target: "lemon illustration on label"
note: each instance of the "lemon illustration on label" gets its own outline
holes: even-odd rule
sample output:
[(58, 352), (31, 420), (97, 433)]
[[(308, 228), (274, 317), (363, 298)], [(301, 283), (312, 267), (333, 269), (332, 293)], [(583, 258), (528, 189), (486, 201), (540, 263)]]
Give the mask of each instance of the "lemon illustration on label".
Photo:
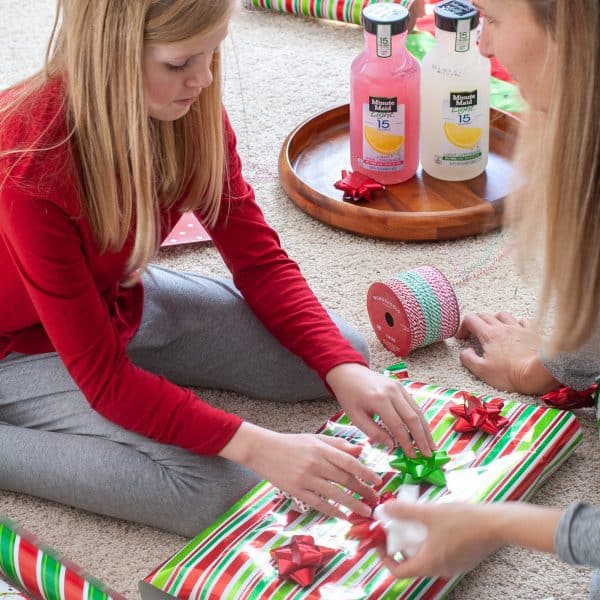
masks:
[(383, 132), (373, 127), (365, 126), (364, 131), (365, 138), (370, 147), (377, 153), (383, 155), (390, 155), (399, 151), (402, 147), (405, 140), (405, 136), (388, 133)]
[(450, 143), (459, 148), (464, 149), (472, 149), (479, 143), (482, 133), (482, 128), (478, 128), (461, 126), (451, 122), (446, 121), (444, 124), (444, 130), (446, 137)]

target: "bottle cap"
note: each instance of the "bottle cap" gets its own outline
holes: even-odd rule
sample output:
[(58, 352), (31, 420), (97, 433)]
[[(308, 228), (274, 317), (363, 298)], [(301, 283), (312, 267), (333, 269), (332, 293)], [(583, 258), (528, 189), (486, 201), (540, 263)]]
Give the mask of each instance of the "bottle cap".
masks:
[(470, 29), (472, 30), (478, 27), (480, 20), (480, 13), (471, 3), (464, 0), (444, 0), (434, 6), (435, 26), (443, 31), (452, 32), (457, 32), (458, 23), (462, 21), (470, 20)]
[(381, 2), (381, 3), (370, 4), (363, 9), (362, 15), (364, 27), (367, 32), (373, 34), (377, 34), (377, 29), (379, 25), (391, 25), (391, 35), (395, 35), (403, 33), (408, 30), (409, 16), (409, 12), (405, 7), (392, 3)]

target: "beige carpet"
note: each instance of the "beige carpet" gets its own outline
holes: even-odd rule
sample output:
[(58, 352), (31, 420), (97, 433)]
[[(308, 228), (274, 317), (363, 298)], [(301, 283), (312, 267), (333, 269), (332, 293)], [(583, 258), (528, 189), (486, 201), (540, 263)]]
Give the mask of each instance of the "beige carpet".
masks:
[[(420, 264), (438, 265), (454, 282), (469, 278), (457, 287), (464, 309), (507, 310), (526, 316), (534, 314), (533, 293), (517, 276), (510, 256), (494, 260), (503, 253), (504, 239), (495, 234), (449, 243), (425, 244), (389, 243), (367, 239), (331, 229), (300, 212), (284, 195), (277, 180), (277, 156), (286, 133), (311, 114), (348, 100), (348, 66), (363, 44), (359, 29), (267, 12), (241, 12), (226, 43), (227, 63), (226, 101), (237, 132), (246, 175), (255, 188), (258, 200), (292, 257), (298, 261), (314, 289), (327, 307), (336, 309), (360, 328), (370, 341), (374, 369), (381, 369), (396, 359), (381, 347), (371, 329), (364, 306), (368, 284)], [(0, 492), (0, 512), (13, 518), (99, 578), (131, 598), (137, 597), (137, 581), (184, 544), (185, 539), (146, 527), (102, 517), (30, 497)], [(504, 549), (467, 575), (455, 590), (451, 598), (488, 600), (509, 599), (585, 598), (589, 578), (587, 571), (572, 569), (551, 557), (517, 549)], [(39, 67), (53, 14), (53, 0), (0, 0), (0, 89), (5, 87)], [(600, 448), (590, 412), (580, 413), (586, 440), (573, 457), (533, 499), (539, 504), (563, 506), (582, 497), (600, 505), (598, 467)], [(337, 409), (334, 401), (305, 404), (292, 410), (230, 394), (208, 392), (203, 397), (257, 423), (284, 431), (313, 431)], [(473, 379), (458, 363), (459, 344), (452, 342), (414, 353), (408, 361), (413, 376), (424, 381), (467, 388), (477, 392), (490, 392), (489, 388)], [(227, 271), (213, 248), (192, 246), (160, 252), (160, 262), (171, 267), (222, 275)], [(518, 398), (529, 403), (535, 399)]]

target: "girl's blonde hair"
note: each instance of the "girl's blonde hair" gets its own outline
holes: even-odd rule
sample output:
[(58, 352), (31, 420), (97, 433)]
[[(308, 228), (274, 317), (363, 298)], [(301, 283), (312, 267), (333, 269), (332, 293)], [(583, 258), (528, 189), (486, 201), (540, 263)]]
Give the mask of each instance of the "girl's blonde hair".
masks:
[[(101, 251), (121, 249), (135, 225), (135, 237), (127, 275), (143, 269), (157, 251), (161, 224), (158, 217), (160, 207), (168, 207), (185, 194), (182, 210), (200, 210), (207, 224), (214, 225), (220, 206), (226, 162), (222, 114), (220, 53), (215, 51), (212, 66), (213, 84), (205, 89), (186, 115), (177, 121), (161, 122), (148, 117), (145, 100), (142, 65), (144, 45), (148, 43), (175, 43), (214, 30), (231, 15), (234, 0), (58, 0), (56, 18), (43, 70), (16, 88), (16, 95), (1, 111), (2, 121), (14, 114), (49, 81), (57, 77), (64, 78), (66, 92), (63, 113), (67, 120), (69, 137), (61, 143), (73, 143), (78, 160), (78, 179), (81, 201)], [(37, 144), (24, 148), (3, 149), (2, 155), (44, 151), (43, 134)]]
[(553, 329), (547, 345), (548, 352), (573, 351), (581, 347), (598, 325), (600, 314), (600, 27), (600, 3), (596, 0), (524, 0), (556, 44), (557, 60), (553, 67), (554, 90), (549, 113), (531, 111), (523, 135), (519, 161), (526, 184), (513, 196), (512, 209), (517, 222), (521, 263), (524, 267), (533, 250), (540, 251), (543, 261), (539, 313), (541, 319), (547, 317), (552, 306), (553, 316)]

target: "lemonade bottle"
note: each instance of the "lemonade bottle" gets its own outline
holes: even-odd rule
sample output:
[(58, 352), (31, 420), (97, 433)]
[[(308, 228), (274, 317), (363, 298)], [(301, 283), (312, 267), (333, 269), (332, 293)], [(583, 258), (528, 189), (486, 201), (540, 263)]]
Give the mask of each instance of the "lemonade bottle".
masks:
[(403, 182), (414, 176), (418, 167), (420, 102), (419, 98), (420, 68), (418, 62), (407, 52), (406, 43), (409, 15), (407, 8), (391, 3), (377, 3), (365, 7), (362, 14), (365, 32), (366, 49), (352, 62), (351, 73), (350, 134), (350, 149), (352, 169), (369, 176), (383, 184), (391, 184)]
[(473, 178), (481, 174), (487, 166), (489, 147), (490, 61), (480, 54), (477, 44), (477, 30), (480, 19), (479, 13), (470, 3), (463, 0), (444, 0), (434, 7), (436, 31), (436, 44), (422, 61), (421, 107), (424, 117), (422, 121), (420, 158), (424, 171), (435, 178), (450, 181), (461, 181)]

